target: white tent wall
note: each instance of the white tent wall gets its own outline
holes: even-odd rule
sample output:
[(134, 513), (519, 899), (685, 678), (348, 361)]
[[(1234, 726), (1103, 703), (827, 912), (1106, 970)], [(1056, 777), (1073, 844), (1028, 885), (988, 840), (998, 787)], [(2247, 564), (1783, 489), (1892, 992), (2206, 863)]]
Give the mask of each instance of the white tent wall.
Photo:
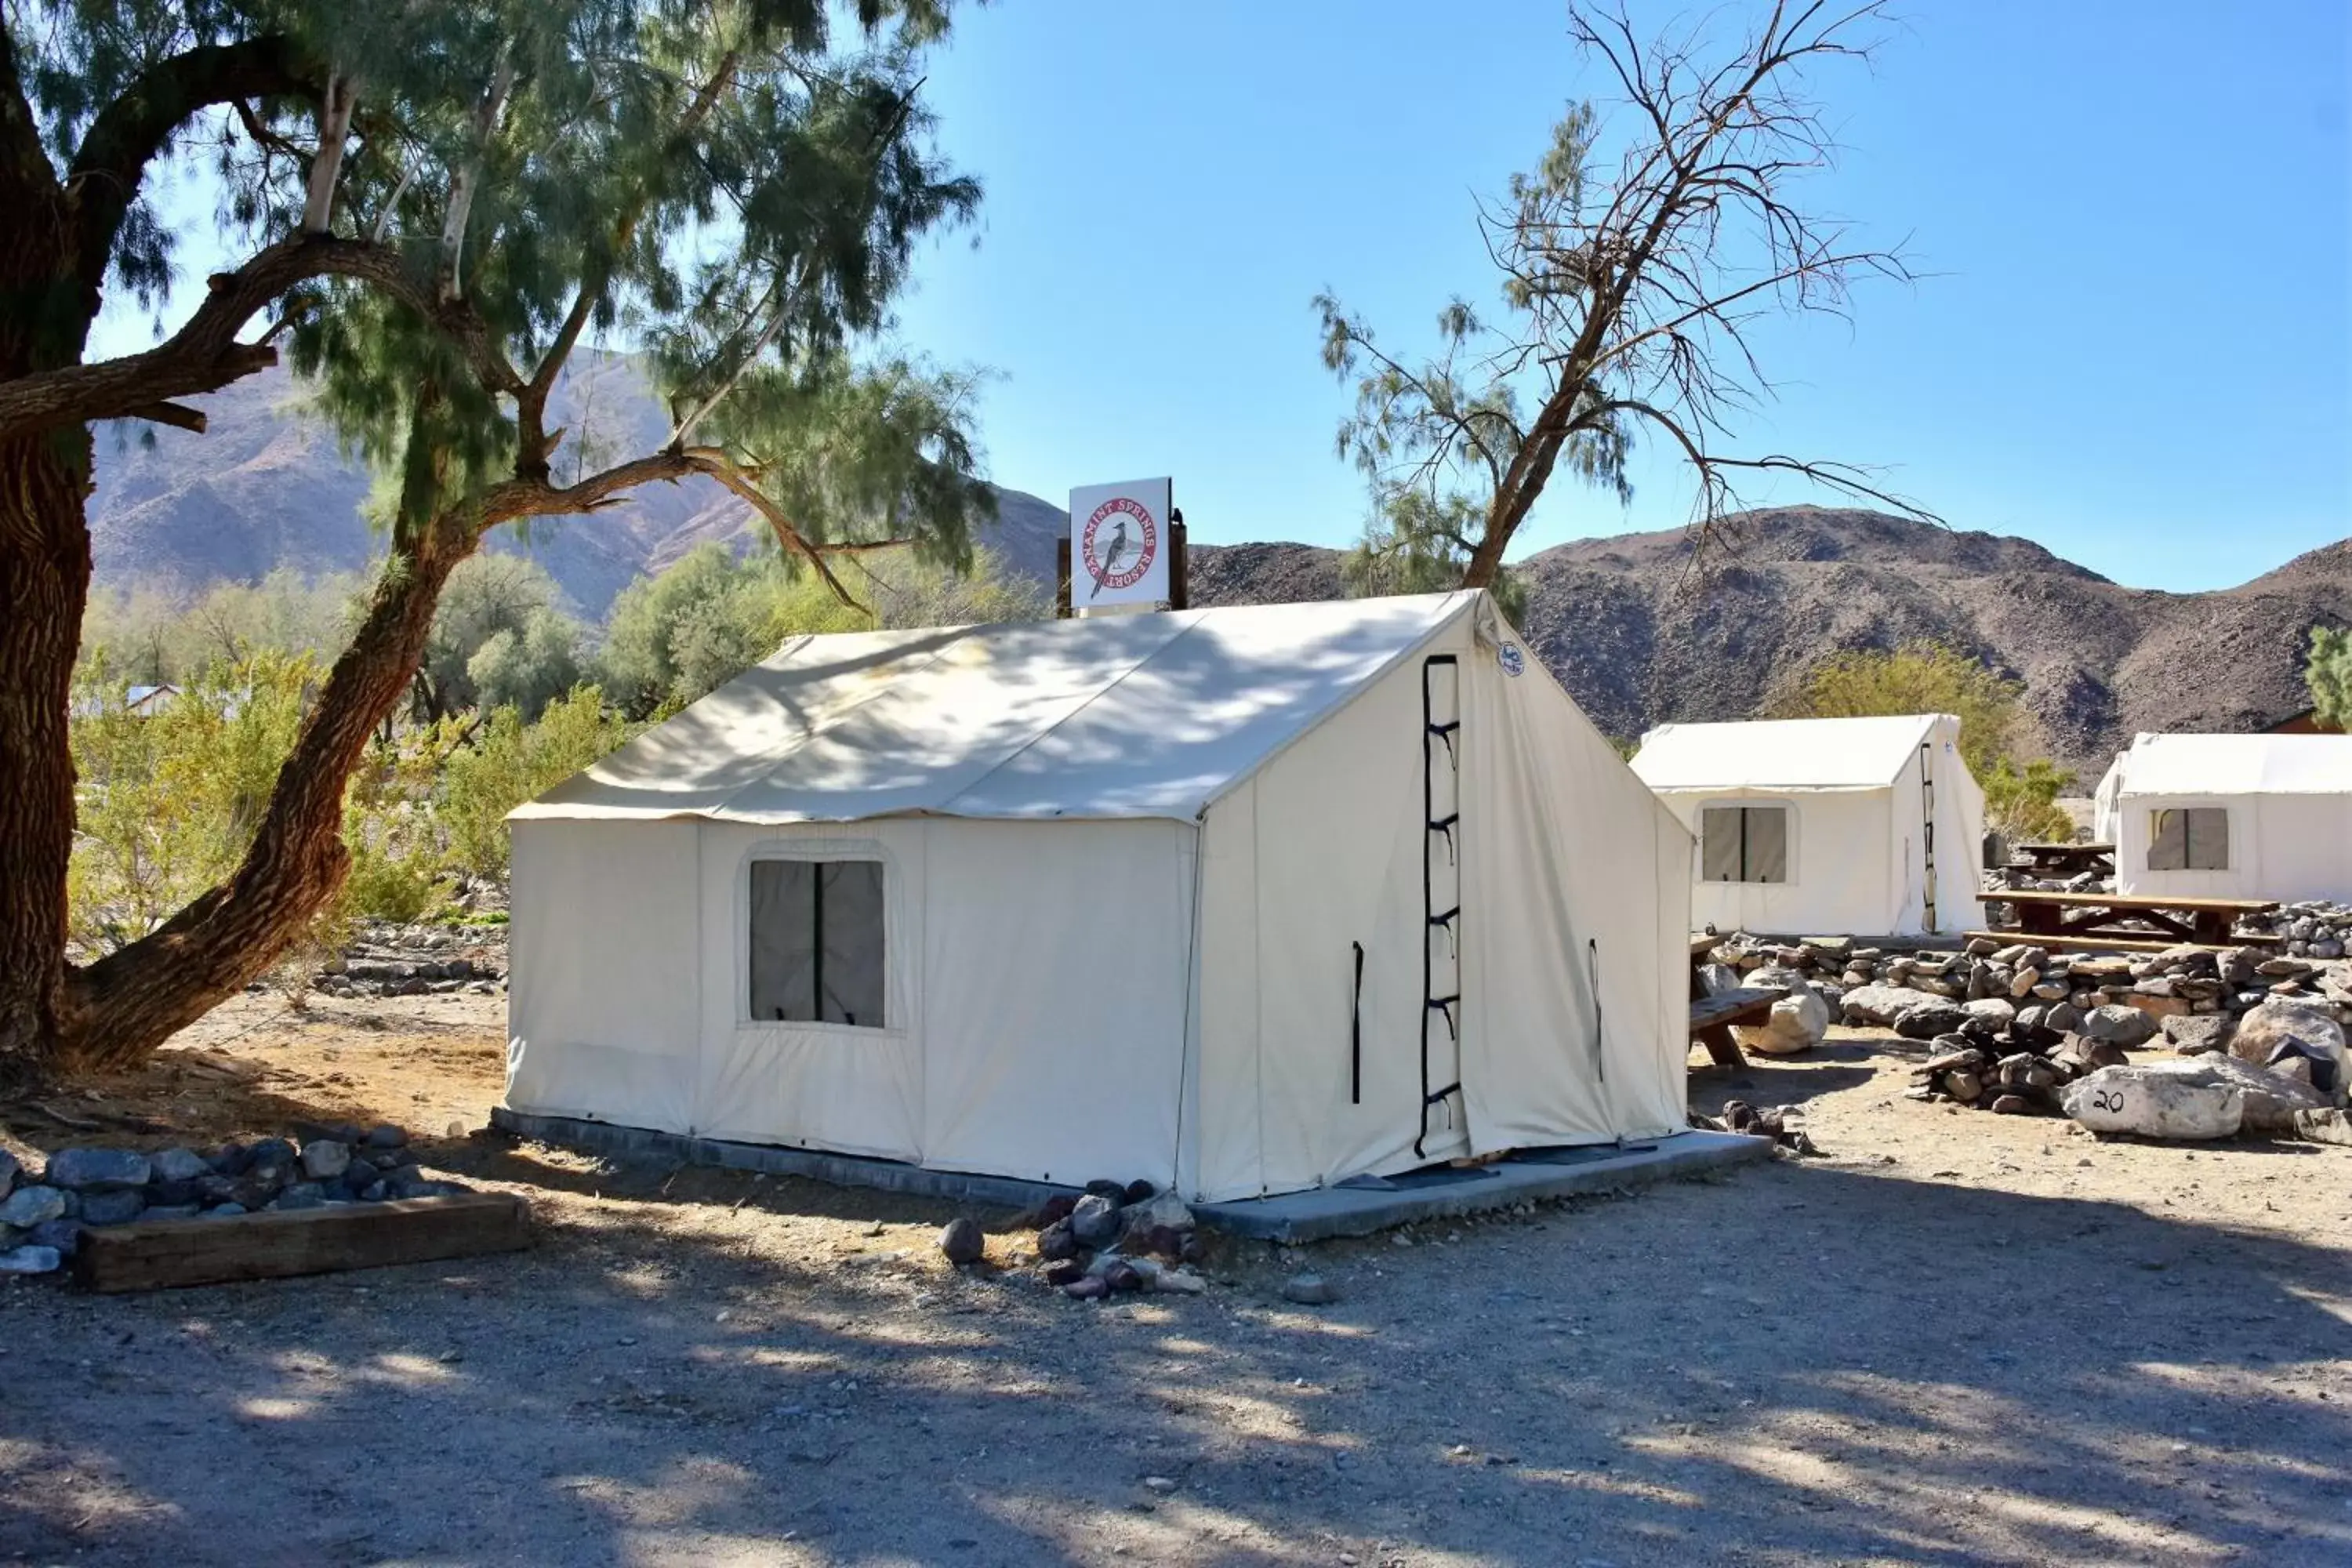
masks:
[[(1471, 657), (1465, 617), (1429, 640), (1344, 708), (1209, 808), (1202, 832), (1200, 1071), (1192, 1195), (1209, 1201), (1316, 1186), (1368, 1172), (1397, 1172), (1467, 1151), (1458, 1114), (1450, 1138), (1440, 1115), (1422, 1156), (1412, 1150), (1419, 1130), (1423, 933), (1422, 664), (1433, 653)], [(1350, 1021), (1361, 1018), (1361, 1101), (1353, 1099)], [(1366, 952), (1360, 1016), (1356, 1011), (1354, 948), (1360, 941)]]
[[(1431, 637), (1357, 699), (1210, 808), (1202, 830), (1199, 1062), (1185, 1192), (1210, 1202), (1398, 1172), (1461, 1154), (1663, 1134), (1684, 1123), (1690, 838), (1529, 655), (1519, 677), (1507, 676), (1465, 615)], [(1463, 1097), (1431, 1110), (1423, 1138), (1423, 682), (1429, 659), (1448, 656), (1460, 687), (1462, 1043), (1456, 1048), (1438, 1017), (1428, 1049), (1430, 1087), (1462, 1081)], [(1360, 1100), (1356, 1100), (1350, 1022), (1361, 1024)], [(1366, 949), (1360, 1003), (1355, 994), (1355, 942)], [(1437, 814), (1454, 808), (1441, 786)]]
[(698, 1018), (697, 824), (691, 821), (621, 823), (547, 820), (513, 823), (507, 1104), (519, 1110), (685, 1132), (693, 1130), (700, 1033)]
[(1666, 805), (1640, 782), (1534, 656), (1523, 649), (1514, 676), (1482, 645), (1465, 657), (1465, 976), (1463, 1076), (1473, 1152), (1661, 1135), (1685, 1125), (1691, 839)]
[[(2352, 779), (2345, 795), (2188, 794), (2135, 795), (2126, 773), (2116, 808), (2117, 891), (2129, 895), (2260, 899), (2290, 901), (2316, 899), (2352, 900)], [(2162, 810), (2192, 807), (2222, 808), (2228, 816), (2229, 866), (2223, 869), (2149, 869), (2151, 815)]]
[[(1893, 787), (1888, 799), (1899, 891), (1892, 924), (1882, 928), (1837, 928), (1857, 932), (1942, 934), (1982, 929), (1985, 922), (1978, 867), (1981, 861), (1984, 813), (1983, 795), (1958, 752), (1958, 721), (1941, 715)], [(1927, 900), (1927, 802), (1922, 777), (1933, 778), (1936, 905), (1931, 921)]]
[[(701, 831), (702, 1007), (696, 1130), (708, 1136), (903, 1160), (933, 1167), (1078, 1184), (1100, 1174), (1173, 1176), (1188, 987), (1193, 828), (1168, 821), (1032, 823), (905, 816), (856, 824), (757, 825), (704, 823)], [(763, 857), (882, 858), (886, 867), (887, 1026), (880, 1030), (833, 1025), (761, 1023), (746, 1016), (748, 868)]]
[(1098, 1176), (1147, 1177), (1163, 1186), (1176, 1179), (1192, 985), (1196, 827), (1171, 821), (1021, 823), (933, 819), (929, 825), (929, 905), (926, 920), (923, 1163), (931, 1168), (1012, 1175), (1076, 1185)]
[(1985, 795), (1958, 749), (1958, 721), (1940, 742), (1943, 772), (1938, 789), (1939, 932), (1964, 932), (1983, 929), (1987, 923), (1981, 871), (1986, 827)]
[[(1890, 788), (1827, 790), (1727, 788), (1660, 794), (1659, 797), (1694, 838), (1683, 871), (1692, 890), (1690, 918), (1696, 926), (1781, 933), (1897, 931), (1902, 930), (1901, 839)], [(1790, 809), (1788, 880), (1778, 883), (1709, 881), (1699, 879), (1698, 843), (1706, 806), (1747, 805), (1779, 805)], [(1919, 820), (1914, 786), (1912, 822)]]

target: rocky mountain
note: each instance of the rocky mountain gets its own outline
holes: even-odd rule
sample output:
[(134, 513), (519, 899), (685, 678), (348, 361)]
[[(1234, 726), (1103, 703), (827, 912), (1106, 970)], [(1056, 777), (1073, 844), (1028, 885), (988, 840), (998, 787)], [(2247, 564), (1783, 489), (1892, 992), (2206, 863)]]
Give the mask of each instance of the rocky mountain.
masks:
[[(1538, 553), (1520, 566), (1529, 589), (1524, 635), (1603, 731), (1630, 738), (1662, 721), (1749, 718), (1832, 651), (1932, 639), (1953, 643), (2022, 680), (2038, 740), (2089, 787), (2115, 752), (2140, 731), (2245, 731), (2263, 728), (2307, 706), (2300, 657), (2312, 625), (2352, 625), (2352, 540), (2325, 546), (2236, 588), (2192, 595), (2124, 587), (2022, 539), (1953, 530), (1864, 510), (1795, 507), (1748, 512), (1698, 558), (1680, 530), (1578, 541)], [(1256, 544), (1194, 552), (1195, 601), (1203, 604), (1337, 596), (1338, 554), (1301, 544)]]
[[(346, 452), (288, 373), (274, 369), (194, 402), (207, 412), (209, 428), (203, 436), (158, 426), (148, 436), (101, 430), (90, 509), (96, 574), (102, 584), (197, 588), (217, 580), (253, 581), (280, 564), (315, 574), (360, 569), (382, 553), (363, 513), (372, 486), (363, 466)], [(751, 517), (748, 509), (712, 480), (647, 486), (593, 518), (537, 521), (525, 535), (506, 528), (494, 536), (494, 547), (530, 555), (546, 566), (585, 616), (601, 619), (616, 594), (638, 574), (657, 572), (701, 542), (736, 538)], [(551, 396), (548, 421), (572, 433), (557, 458), (558, 479), (567, 479), (583, 447), (590, 464), (652, 447), (667, 433), (663, 410), (632, 361), (618, 355), (583, 355)], [(1018, 571), (1049, 582), (1065, 522), (1062, 509), (1019, 491), (1000, 491), (999, 518), (980, 537)]]
[[(2183, 595), (2124, 587), (2024, 540), (1948, 529), (1863, 510), (1789, 507), (1749, 513), (1697, 560), (1680, 531), (1575, 541), (1527, 560), (1528, 641), (1604, 731), (1629, 738), (1661, 721), (1749, 717), (1832, 650), (1941, 638), (2022, 679), (2042, 743), (2088, 784), (2137, 731), (2259, 729), (2306, 706), (2299, 662), (2310, 626), (2352, 624), (2352, 540), (2323, 547), (2233, 589)], [(212, 427), (203, 437), (164, 428), (146, 443), (102, 435), (92, 515), (100, 582), (198, 585), (222, 578), (253, 580), (280, 563), (314, 573), (362, 567), (377, 552), (362, 512), (370, 484), (284, 374), (271, 372), (205, 400)], [(736, 537), (748, 513), (711, 482), (652, 487), (593, 519), (564, 520), (501, 543), (541, 559), (587, 616), (601, 616), (621, 587), (707, 540)], [(1193, 547), (1193, 599), (1202, 605), (1327, 599), (1342, 593), (1336, 552), (1297, 543)], [(662, 411), (628, 360), (590, 359), (559, 388), (551, 414), (598, 456), (661, 438)], [(1050, 500), (1001, 489), (999, 519), (981, 535), (1016, 571), (1049, 583), (1065, 513)]]

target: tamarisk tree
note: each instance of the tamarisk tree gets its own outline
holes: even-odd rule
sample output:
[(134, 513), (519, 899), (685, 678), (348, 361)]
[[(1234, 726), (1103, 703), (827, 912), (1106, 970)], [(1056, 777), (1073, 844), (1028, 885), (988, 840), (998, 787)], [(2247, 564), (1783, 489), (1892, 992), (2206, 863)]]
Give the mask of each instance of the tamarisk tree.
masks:
[[(1506, 552), (1557, 472), (1630, 497), (1625, 460), (1639, 434), (1664, 443), (1696, 477), (1700, 539), (1739, 505), (1741, 480), (1782, 473), (1927, 517), (1852, 465), (1737, 451), (1732, 425), (1770, 391), (1748, 334), (1765, 311), (1843, 313), (1858, 279), (1911, 277), (1900, 254), (1852, 245), (1843, 226), (1810, 216), (1795, 200), (1803, 177), (1829, 163), (1832, 148), (1806, 84), (1816, 67), (1867, 58), (1885, 6), (1780, 0), (1734, 49), (1713, 48), (1697, 34), (1645, 45), (1622, 11), (1572, 8), (1570, 36), (1622, 100), (1612, 125), (1591, 101), (1571, 106), (1535, 169), (1513, 177), (1505, 200), (1481, 205), (1477, 222), (1500, 279), (1505, 314), (1490, 319), (1457, 299), (1438, 316), (1439, 353), (1416, 362), (1383, 351), (1368, 325), (1328, 293), (1318, 297), (1326, 365), (1356, 385), (1357, 406), (1339, 429), (1339, 451), (1362, 468), (1373, 488), (1373, 514), (1350, 581), (1425, 587), (1442, 574), (1468, 586), (1496, 586)], [(1603, 153), (1608, 132), (1621, 132), (1619, 152)]]
[[(267, 966), (336, 890), (350, 864), (339, 831), (349, 775), (414, 679), (444, 583), (494, 528), (603, 510), (642, 485), (695, 481), (730, 492), (766, 523), (785, 550), (847, 597), (832, 555), (907, 543), (936, 561), (967, 557), (967, 524), (990, 504), (968, 433), (970, 382), (872, 353), (918, 239), (970, 214), (978, 187), (942, 167), (919, 93), (920, 52), (946, 26), (931, 0), (487, 0), (411, 7), (125, 4), (9, 7), (0, 51), (0, 184), (33, 218), (0, 240), (0, 284), (14, 303), (0, 322), (0, 587), (9, 597), (0, 669), (0, 1077), (134, 1061)], [(135, 417), (200, 427), (201, 416), (173, 402), (274, 363), (282, 347), (351, 445), (386, 472), (388, 556), (363, 615), (310, 709), (238, 868), (143, 938), (82, 967), (66, 961), (63, 902), (74, 805), (65, 692), (89, 580), (89, 420)], [(246, 262), (213, 278), (187, 322), (153, 349), (100, 365), (80, 359), (105, 284), (154, 292), (169, 278), (169, 240), (138, 195), (150, 167), (189, 148), (210, 151)], [(547, 414), (574, 355), (600, 338), (618, 338), (668, 401), (670, 427), (635, 449), (558, 459), (568, 436)]]

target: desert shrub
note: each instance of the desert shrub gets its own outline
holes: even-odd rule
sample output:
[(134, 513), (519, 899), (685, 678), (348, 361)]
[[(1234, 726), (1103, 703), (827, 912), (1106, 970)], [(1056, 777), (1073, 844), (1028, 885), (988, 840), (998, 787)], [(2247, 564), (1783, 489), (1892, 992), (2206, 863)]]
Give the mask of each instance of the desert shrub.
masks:
[(2315, 717), (2323, 725), (2352, 732), (2352, 628), (2314, 627), (2311, 632), (2305, 679), (2315, 708)]
[(634, 583), (616, 598), (594, 670), (610, 701), (633, 720), (665, 718), (770, 656), (789, 637), (809, 634), (1038, 619), (1051, 612), (1041, 586), (1010, 573), (992, 552), (978, 550), (967, 573), (920, 559), (911, 551), (883, 552), (845, 560), (838, 570), (863, 606), (843, 604), (818, 574), (765, 548), (740, 557), (719, 543), (707, 543), (658, 575)]
[(87, 660), (77, 680), (69, 727), (78, 779), (76, 842), (68, 882), (72, 938), (87, 951), (106, 952), (142, 936), (233, 869), (251, 838), (320, 674), (310, 656), (263, 652), (242, 661), (215, 663), (186, 682), (176, 696), (146, 712), (131, 710), (103, 653)]
[(451, 752), (442, 768), (437, 798), (438, 825), (446, 837), (447, 864), (467, 874), (504, 881), (509, 864), (509, 836), (504, 818), (509, 811), (604, 756), (629, 739), (634, 727), (605, 710), (601, 690), (585, 685), (548, 704), (537, 721), (527, 723), (513, 707), (499, 708), (484, 719), (467, 744)]
[(2021, 767), (2008, 757), (1996, 758), (1989, 770), (1978, 776), (1986, 796), (1986, 822), (2013, 842), (2065, 842), (2076, 836), (2074, 819), (2056, 800), (2074, 781), (2074, 774), (2046, 760), (2033, 760)]
[(421, 721), (436, 721), (475, 708), (514, 703), (529, 717), (577, 682), (583, 626), (569, 614), (562, 589), (543, 567), (521, 556), (487, 552), (464, 561), (452, 573), (439, 602), (412, 690), (412, 713)]
[(1959, 719), (1958, 750), (1986, 796), (1986, 825), (2014, 841), (2064, 840), (2074, 837), (2073, 819), (2054, 803), (2074, 776), (2045, 759), (2019, 761), (2015, 755), (2023, 731), (2022, 686), (1953, 647), (1918, 642), (1892, 650), (1852, 650), (1834, 654), (1813, 668), (1799, 690), (1771, 706), (1773, 717), (1863, 717), (1947, 712)]
[(93, 591), (82, 624), (84, 660), (100, 659), (114, 681), (134, 684), (186, 683), (217, 664), (236, 665), (263, 653), (310, 654), (323, 665), (346, 642), (368, 587), (360, 573), (310, 577), (282, 566), (255, 584), (218, 583), (190, 599), (151, 588)]

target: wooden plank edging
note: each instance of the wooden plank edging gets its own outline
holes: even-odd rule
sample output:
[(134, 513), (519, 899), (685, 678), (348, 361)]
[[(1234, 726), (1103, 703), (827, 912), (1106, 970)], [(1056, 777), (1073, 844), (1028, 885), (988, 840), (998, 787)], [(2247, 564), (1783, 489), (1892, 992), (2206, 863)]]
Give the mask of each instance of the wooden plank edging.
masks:
[(478, 1193), (212, 1217), (201, 1216), (85, 1229), (71, 1267), (77, 1284), (102, 1293), (233, 1282), (413, 1263), (520, 1249), (530, 1245), (528, 1205), (515, 1194)]

